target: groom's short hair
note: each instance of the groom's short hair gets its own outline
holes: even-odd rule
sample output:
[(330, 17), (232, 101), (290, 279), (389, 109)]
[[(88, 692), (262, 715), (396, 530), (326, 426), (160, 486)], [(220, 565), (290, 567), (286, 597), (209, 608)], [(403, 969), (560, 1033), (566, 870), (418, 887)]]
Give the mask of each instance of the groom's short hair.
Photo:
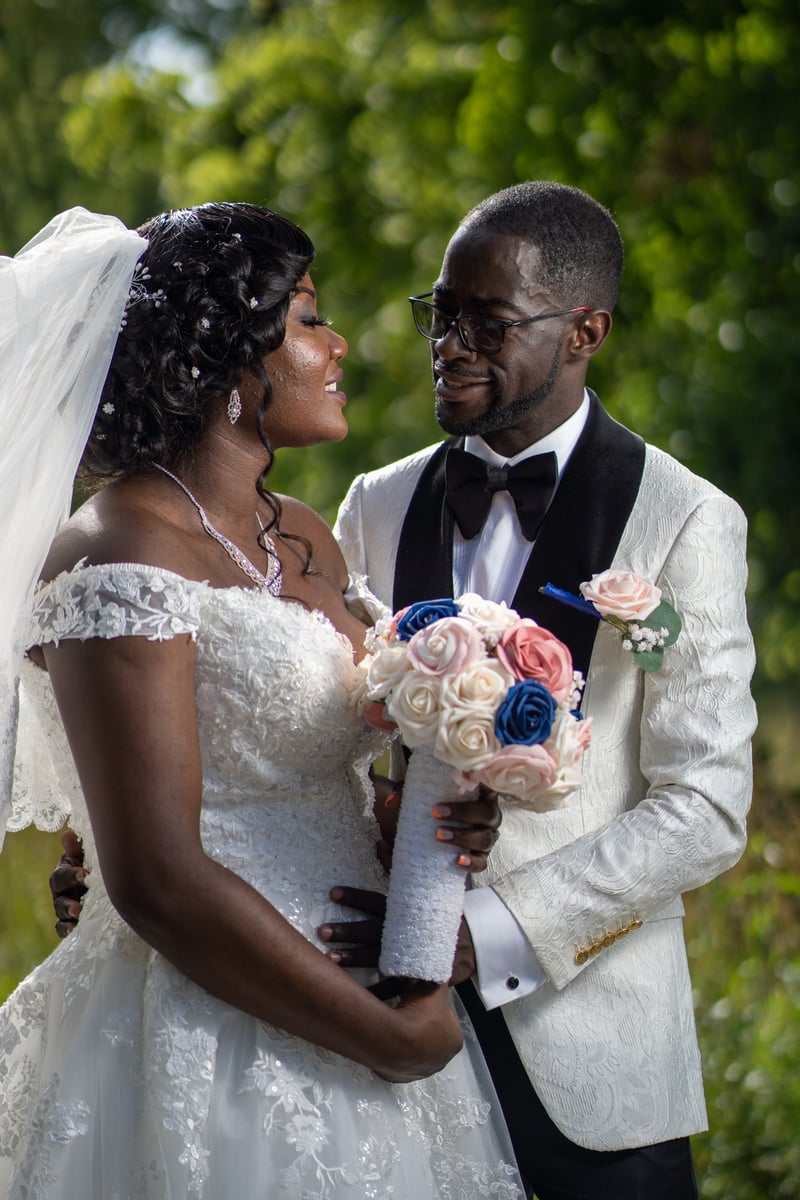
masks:
[(526, 181), (495, 193), (480, 203), (467, 214), (458, 228), (483, 227), (500, 234), (515, 236), (536, 246), (540, 252), (543, 269), (539, 281), (566, 306), (589, 304), (612, 311), (616, 302), (623, 263), (623, 243), (616, 223), (609, 210), (580, 189), (551, 181)]

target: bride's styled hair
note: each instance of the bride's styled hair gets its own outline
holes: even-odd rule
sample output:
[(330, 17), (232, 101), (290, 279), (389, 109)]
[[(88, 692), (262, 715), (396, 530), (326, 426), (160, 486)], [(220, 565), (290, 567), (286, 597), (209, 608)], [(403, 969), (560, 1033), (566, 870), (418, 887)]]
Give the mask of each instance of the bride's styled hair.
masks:
[(269, 460), (259, 482), (260, 486), (272, 462), (272, 450), (262, 427), (272, 390), (261, 360), (283, 343), (291, 293), (312, 262), (316, 250), (307, 235), (291, 221), (267, 209), (247, 203), (210, 203), (193, 208), (166, 212), (149, 220), (137, 231), (149, 242), (136, 267), (119, 335), (82, 464), (84, 473), (96, 478), (130, 473), (154, 463), (173, 465), (191, 450), (212, 407), (225, 405), (247, 370), (264, 386), (258, 428)]

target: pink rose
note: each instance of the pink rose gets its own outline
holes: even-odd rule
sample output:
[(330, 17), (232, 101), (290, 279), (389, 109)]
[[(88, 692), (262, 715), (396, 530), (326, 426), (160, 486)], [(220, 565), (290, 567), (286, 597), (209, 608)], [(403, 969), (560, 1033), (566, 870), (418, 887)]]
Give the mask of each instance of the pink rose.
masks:
[(497, 658), (517, 680), (532, 679), (538, 681), (551, 692), (557, 702), (568, 700), (573, 688), (573, 664), (569, 649), (557, 638), (530, 618), (523, 618), (516, 622), (502, 634), (497, 646)]
[(413, 635), (408, 644), (408, 657), (412, 667), (426, 674), (439, 676), (459, 672), (484, 656), (482, 639), (478, 630), (472, 623), (459, 617), (445, 617), (432, 623)]
[(591, 581), (580, 584), (580, 591), (584, 598), (593, 604), (601, 615), (615, 617), (625, 622), (646, 619), (661, 603), (661, 590), (648, 580), (629, 572), (610, 569), (593, 575)]
[(592, 722), (593, 718), (589, 717), (579, 721), (577, 733), (578, 743), (578, 758), (585, 752), (591, 743), (592, 737)]
[(509, 745), (499, 750), (484, 764), (472, 773), (474, 779), (495, 791), (535, 810), (542, 811), (554, 805), (546, 805), (537, 810), (537, 797), (556, 783), (558, 772), (557, 765), (548, 751), (541, 745)]

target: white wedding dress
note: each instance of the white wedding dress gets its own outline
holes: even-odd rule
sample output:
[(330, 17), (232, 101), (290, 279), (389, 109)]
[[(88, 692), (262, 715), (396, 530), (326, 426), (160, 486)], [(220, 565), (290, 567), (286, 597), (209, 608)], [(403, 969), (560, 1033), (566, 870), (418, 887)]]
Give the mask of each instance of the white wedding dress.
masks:
[[(108, 900), (95, 858), (88, 819), (45, 672), (26, 663), (15, 827), (34, 821), (53, 829), (65, 818), (83, 838), (91, 883), (78, 928), (17, 989), (0, 1011), (0, 1195), (20, 1200), (365, 1200), (468, 1200), (522, 1197), (512, 1154), (480, 1051), (467, 1025), (465, 1047), (443, 1072), (416, 1084), (392, 1085), (352, 1062), (240, 1012), (190, 981), (124, 924)], [(322, 615), (251, 589), (215, 589), (151, 566), (78, 567), (39, 590), (28, 644), (72, 638), (135, 636), (159, 639), (188, 634), (196, 641), (196, 693), (204, 773), (202, 837), (207, 852), (253, 885), (315, 945), (317, 925), (342, 914), (327, 896), (335, 882), (380, 890), (385, 885), (374, 857), (376, 830), (369, 809), (368, 765), (377, 744), (354, 710), (356, 677), (349, 644)]]

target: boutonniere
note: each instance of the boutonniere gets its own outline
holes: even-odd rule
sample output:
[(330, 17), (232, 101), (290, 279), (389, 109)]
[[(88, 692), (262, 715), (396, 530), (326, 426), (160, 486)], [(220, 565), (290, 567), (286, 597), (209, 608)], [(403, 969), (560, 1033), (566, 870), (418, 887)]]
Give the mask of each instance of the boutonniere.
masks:
[(580, 597), (565, 591), (549, 583), (540, 589), (543, 594), (613, 625), (621, 633), (623, 649), (632, 653), (637, 664), (647, 673), (662, 668), (665, 649), (675, 643), (682, 627), (680, 616), (662, 596), (661, 589), (647, 579), (626, 571), (610, 569), (592, 576), (592, 580), (579, 584)]

